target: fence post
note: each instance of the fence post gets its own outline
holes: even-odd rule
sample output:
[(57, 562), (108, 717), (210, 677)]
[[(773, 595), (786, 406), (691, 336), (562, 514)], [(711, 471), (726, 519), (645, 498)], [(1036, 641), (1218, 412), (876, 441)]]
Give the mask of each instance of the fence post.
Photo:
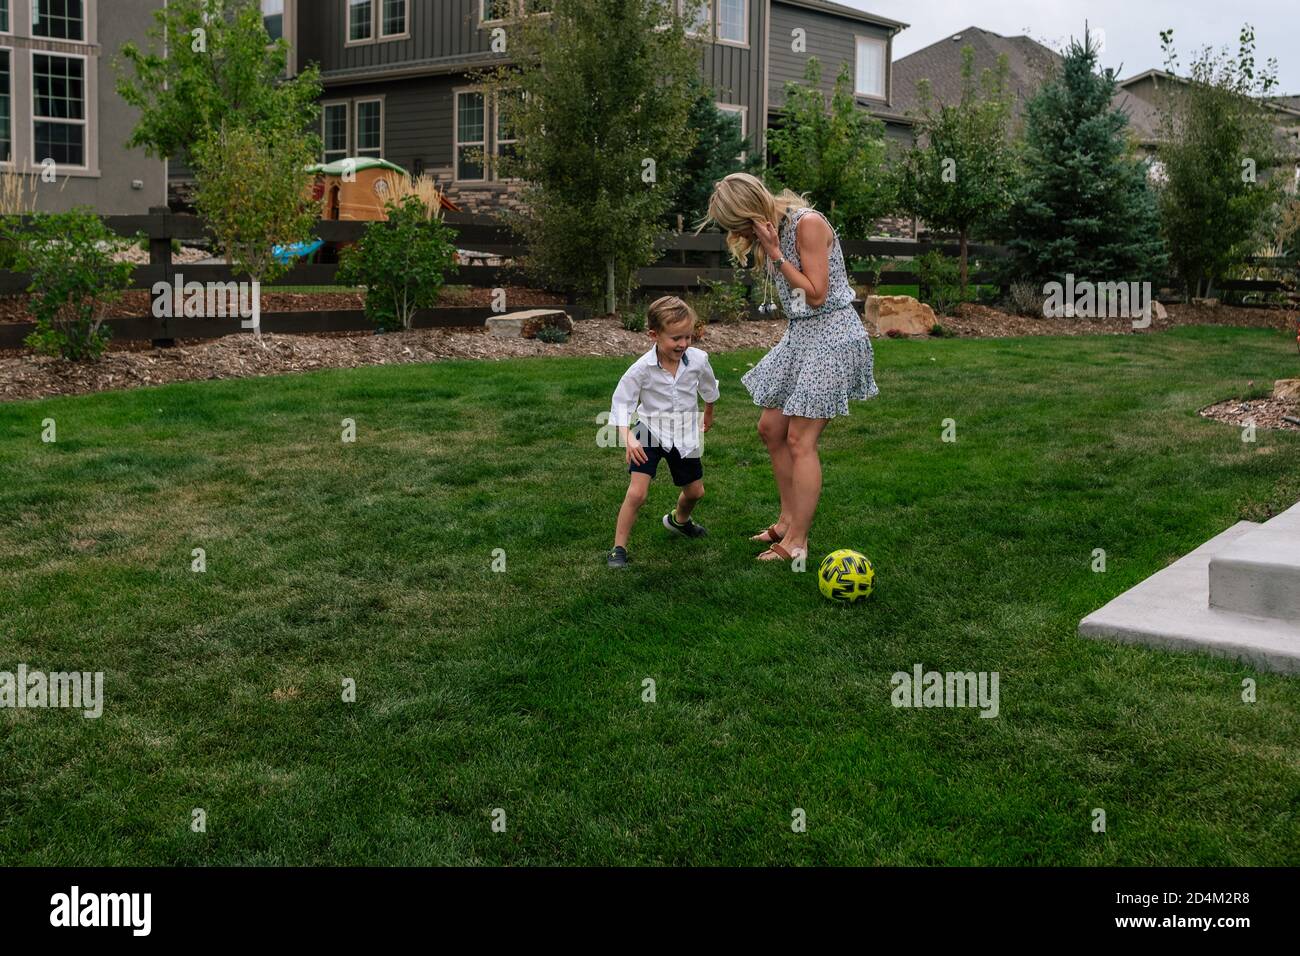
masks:
[[(151, 220), (157, 220), (159, 228), (155, 229), (153, 221), (150, 222), (149, 244), (151, 266), (163, 266), (163, 279), (171, 286), (173, 279), (172, 258), (171, 213), (169, 207), (150, 207), (149, 213)], [(154, 348), (173, 347), (176, 340), (171, 335), (171, 323), (168, 318), (159, 319), (161, 337), (151, 339)]]

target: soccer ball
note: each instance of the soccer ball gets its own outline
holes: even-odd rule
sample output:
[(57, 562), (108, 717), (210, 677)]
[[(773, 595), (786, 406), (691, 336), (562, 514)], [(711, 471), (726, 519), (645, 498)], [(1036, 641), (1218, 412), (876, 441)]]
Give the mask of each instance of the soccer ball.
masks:
[(839, 549), (827, 555), (820, 564), (818, 575), (819, 587), (822, 594), (829, 599), (851, 603), (869, 596), (873, 589), (875, 572), (869, 560), (862, 553), (849, 549)]

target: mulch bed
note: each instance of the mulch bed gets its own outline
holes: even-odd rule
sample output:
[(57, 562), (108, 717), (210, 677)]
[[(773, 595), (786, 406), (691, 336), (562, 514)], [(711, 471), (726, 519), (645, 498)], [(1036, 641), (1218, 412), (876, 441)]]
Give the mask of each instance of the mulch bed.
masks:
[(1199, 414), (1203, 417), (1242, 428), (1253, 422), (1257, 429), (1276, 429), (1300, 431), (1300, 426), (1285, 420), (1284, 416), (1300, 419), (1300, 404), (1272, 398), (1259, 399), (1233, 399), (1217, 403), (1201, 410)]
[[(175, 348), (155, 349), (147, 342), (115, 342), (99, 363), (72, 363), (19, 351), (0, 352), (0, 400), (17, 400), (130, 388), (180, 381), (223, 379), (327, 369), (464, 359), (491, 360), (538, 356), (632, 356), (651, 347), (646, 334), (627, 332), (615, 317), (603, 317), (577, 323), (568, 343), (556, 345), (528, 339), (497, 338), (480, 329), (430, 329), (388, 334), (338, 333), (315, 335), (264, 335), (260, 341), (247, 333), (210, 340), (181, 340)], [(1134, 334), (1130, 321), (1027, 318), (968, 303), (938, 321), (959, 338), (1038, 335)], [(1150, 332), (1187, 324), (1233, 325), (1295, 330), (1299, 316), (1293, 311), (1173, 305), (1166, 320), (1154, 319)], [(700, 347), (712, 352), (770, 348), (785, 330), (784, 319), (709, 325)], [(269, 293), (262, 300), (267, 312), (362, 307), (361, 295), (346, 293)], [(563, 297), (522, 287), (506, 290), (512, 307), (563, 305)], [(441, 304), (490, 307), (491, 289), (450, 289)], [(140, 314), (148, 308), (148, 292), (132, 292), (120, 306), (124, 314)], [(1281, 411), (1253, 409), (1257, 427), (1294, 427), (1280, 421)], [(23, 298), (0, 299), (0, 321), (15, 321)]]

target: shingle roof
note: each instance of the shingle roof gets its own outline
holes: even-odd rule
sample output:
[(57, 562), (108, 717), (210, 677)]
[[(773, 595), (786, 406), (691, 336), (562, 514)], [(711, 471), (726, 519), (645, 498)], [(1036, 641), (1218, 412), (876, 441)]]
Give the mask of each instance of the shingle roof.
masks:
[[(1032, 97), (1049, 73), (1064, 61), (1061, 55), (1027, 36), (1006, 37), (978, 27), (970, 27), (895, 62), (893, 66), (893, 107), (901, 112), (912, 112), (920, 108), (916, 85), (921, 79), (929, 79), (935, 102), (949, 104), (960, 100), (962, 89), (962, 49), (967, 46), (973, 49), (976, 75), (985, 69), (995, 70), (999, 56), (1006, 55), (1008, 63), (1008, 86), (1013, 98), (1013, 115), (1017, 121), (1021, 118), (1025, 104)], [(1139, 141), (1148, 144), (1154, 142), (1159, 126), (1159, 114), (1154, 106), (1120, 88), (1111, 103), (1129, 117), (1130, 126)]]

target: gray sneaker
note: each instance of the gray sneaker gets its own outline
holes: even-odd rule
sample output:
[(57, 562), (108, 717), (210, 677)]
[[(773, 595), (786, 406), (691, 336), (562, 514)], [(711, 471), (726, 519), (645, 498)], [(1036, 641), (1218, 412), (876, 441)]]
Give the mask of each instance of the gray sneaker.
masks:
[(700, 538), (706, 536), (708, 532), (704, 527), (689, 519), (683, 525), (676, 522), (672, 511), (664, 515), (662, 522), (665, 528), (674, 533), (690, 538)]
[(615, 546), (609, 552), (607, 558), (607, 567), (612, 568), (623, 568), (627, 566), (629, 559), (625, 548), (621, 546)]

